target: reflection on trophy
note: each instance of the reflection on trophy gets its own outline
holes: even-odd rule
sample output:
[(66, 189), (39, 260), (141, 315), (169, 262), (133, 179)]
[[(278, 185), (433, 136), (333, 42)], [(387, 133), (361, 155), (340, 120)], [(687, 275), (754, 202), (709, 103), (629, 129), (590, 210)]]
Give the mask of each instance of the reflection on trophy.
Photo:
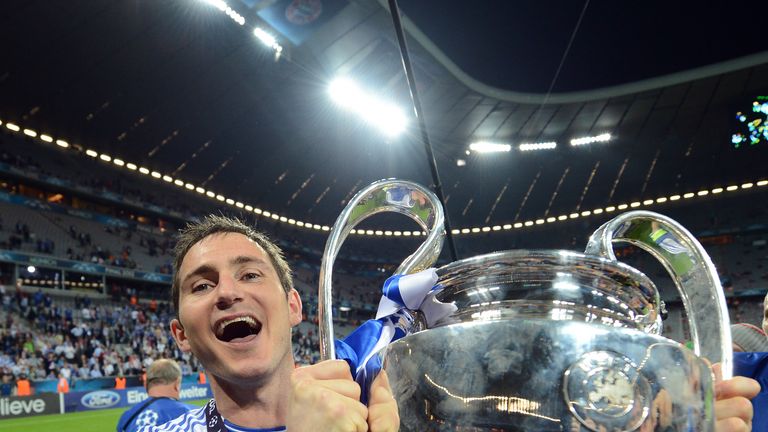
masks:
[[(622, 214), (595, 230), (583, 253), (561, 250), (517, 250), (497, 252), (461, 260), (439, 268), (436, 301), (454, 306), (451, 314), (429, 323), (420, 310), (407, 311), (412, 319), (408, 334), (378, 352), (397, 398), (403, 431), (713, 431), (714, 380), (707, 362), (722, 362), (726, 378), (730, 373), (731, 343), (724, 297), (712, 262), (692, 235), (673, 220), (651, 212), (637, 211)], [(320, 277), (320, 320), (321, 352), (325, 358), (333, 357), (330, 287), (333, 263), (344, 239), (360, 221), (380, 212), (397, 212), (411, 217), (429, 234), (419, 248), (401, 264), (396, 273), (407, 274), (432, 266), (440, 253), (443, 236), (443, 210), (434, 194), (421, 186), (407, 181), (383, 180), (366, 187), (354, 197), (338, 219), (326, 245)], [(612, 247), (613, 242), (629, 242), (651, 253), (666, 267), (679, 290), (688, 315), (694, 346), (693, 351), (660, 335), (663, 303), (654, 284), (645, 274), (616, 260)]]

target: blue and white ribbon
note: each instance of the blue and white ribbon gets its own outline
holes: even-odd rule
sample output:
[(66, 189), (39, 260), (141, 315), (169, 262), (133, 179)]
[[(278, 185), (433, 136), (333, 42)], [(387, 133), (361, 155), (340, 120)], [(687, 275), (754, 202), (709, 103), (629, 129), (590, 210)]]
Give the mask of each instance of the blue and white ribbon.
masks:
[(441, 288), (435, 285), (438, 279), (435, 269), (431, 268), (411, 275), (395, 275), (386, 280), (382, 289), (382, 295), (375, 319), (367, 321), (355, 330), (343, 340), (335, 340), (336, 357), (345, 360), (349, 363), (352, 374), (362, 389), (361, 402), (367, 403), (369, 386), (382, 367), (380, 357), (376, 354), (391, 343), (407, 335), (412, 323), (412, 318), (404, 309), (421, 311), (430, 327), (439, 320), (457, 310), (456, 305), (439, 302), (435, 297)]

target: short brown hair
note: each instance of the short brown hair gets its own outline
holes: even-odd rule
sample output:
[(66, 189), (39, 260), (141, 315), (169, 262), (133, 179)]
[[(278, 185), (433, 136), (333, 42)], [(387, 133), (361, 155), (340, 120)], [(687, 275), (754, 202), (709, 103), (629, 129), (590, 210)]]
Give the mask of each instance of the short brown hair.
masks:
[(175, 361), (168, 359), (160, 359), (153, 362), (147, 370), (146, 381), (147, 390), (154, 385), (162, 385), (173, 384), (180, 380), (182, 376), (182, 372), (179, 366)]
[(172, 299), (175, 310), (178, 317), (180, 293), (180, 284), (179, 271), (185, 256), (192, 247), (202, 240), (214, 234), (239, 233), (257, 243), (268, 255), (286, 295), (294, 288), (292, 272), (284, 257), (283, 251), (265, 235), (238, 219), (221, 215), (208, 215), (198, 222), (190, 223), (180, 231), (174, 250), (174, 260), (173, 264), (174, 272), (172, 287)]

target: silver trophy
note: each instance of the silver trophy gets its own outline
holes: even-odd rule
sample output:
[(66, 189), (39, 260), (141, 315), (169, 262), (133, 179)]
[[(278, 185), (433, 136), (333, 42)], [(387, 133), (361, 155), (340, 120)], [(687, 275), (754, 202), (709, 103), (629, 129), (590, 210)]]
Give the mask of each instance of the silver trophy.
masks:
[[(409, 334), (378, 353), (388, 374), (400, 412), (402, 431), (714, 431), (714, 379), (709, 363), (721, 362), (725, 379), (731, 376), (731, 341), (725, 300), (714, 265), (697, 240), (683, 227), (667, 217), (647, 211), (633, 211), (619, 215), (596, 230), (588, 242), (585, 253), (562, 250), (514, 250), (481, 255), (448, 264), (437, 271), (442, 289), (435, 299), (456, 306), (455, 312), (428, 326), (420, 311), (409, 311), (413, 322)], [(319, 303), (321, 358), (334, 358), (331, 287), (333, 263), (344, 240), (357, 223), (380, 212), (397, 212), (413, 218), (428, 234), (421, 246), (401, 264), (396, 273), (407, 274), (430, 267), (440, 254), (444, 233), (443, 207), (431, 192), (418, 184), (397, 180), (382, 180), (369, 185), (352, 199), (334, 225), (326, 245), (320, 274)], [(611, 244), (628, 242), (649, 252), (665, 266), (676, 284), (685, 307), (693, 344), (693, 350), (660, 335), (663, 303), (654, 284), (645, 274), (616, 260)]]

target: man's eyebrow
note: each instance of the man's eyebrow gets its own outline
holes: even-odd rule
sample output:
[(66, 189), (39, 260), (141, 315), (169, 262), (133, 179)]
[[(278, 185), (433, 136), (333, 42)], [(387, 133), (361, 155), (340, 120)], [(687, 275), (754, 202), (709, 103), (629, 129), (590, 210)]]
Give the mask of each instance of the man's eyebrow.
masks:
[(203, 274), (211, 273), (215, 272), (215, 267), (205, 264), (198, 267), (193, 271), (183, 278), (181, 285), (183, 285), (192, 278), (199, 276)]
[[(253, 256), (242, 255), (232, 258), (229, 262), (230, 265), (234, 265), (253, 264), (261, 266), (268, 264), (263, 259)], [(208, 273), (214, 273), (217, 271), (215, 267), (207, 264), (203, 264), (188, 274), (183, 280), (181, 284), (183, 285), (190, 279)]]
[(253, 264), (260, 265), (264, 265), (268, 264), (262, 259), (254, 256), (238, 256), (231, 259), (229, 264), (232, 265)]

